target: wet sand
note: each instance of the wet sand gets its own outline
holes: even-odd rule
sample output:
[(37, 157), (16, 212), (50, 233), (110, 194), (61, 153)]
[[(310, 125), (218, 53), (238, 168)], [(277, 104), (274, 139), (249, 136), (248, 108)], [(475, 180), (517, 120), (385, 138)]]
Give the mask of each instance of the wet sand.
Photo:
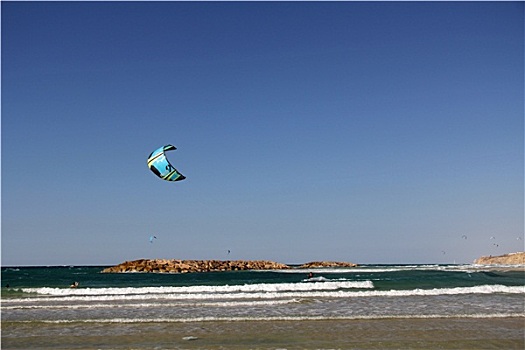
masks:
[(29, 323), (19, 323), (7, 322), (2, 323), (2, 349), (232, 349), (425, 349), (525, 349), (525, 317), (514, 318), (457, 318), (346, 320), (290, 321), (206, 322), (171, 323), (82, 323), (54, 324), (33, 322)]

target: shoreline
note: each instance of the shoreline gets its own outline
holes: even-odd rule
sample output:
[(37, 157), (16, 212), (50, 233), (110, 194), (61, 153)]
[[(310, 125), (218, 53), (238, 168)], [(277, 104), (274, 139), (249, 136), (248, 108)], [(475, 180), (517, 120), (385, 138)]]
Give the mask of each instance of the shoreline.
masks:
[[(179, 349), (238, 350), (243, 349), (423, 349), (525, 349), (525, 313), (523, 309), (523, 273), (470, 273), (487, 269), (482, 266), (462, 268), (433, 266), (341, 268), (311, 269), (317, 274), (332, 273), (325, 282), (306, 283), (305, 269), (262, 272), (247, 271), (218, 273), (167, 275), (139, 273), (132, 275), (101, 274), (98, 268), (83, 269), (79, 268), (5, 271), (6, 282), (16, 281), (25, 289), (2, 289), (5, 299), (2, 305), (2, 349), (9, 349)], [(66, 287), (78, 278), (81, 288), (73, 289)], [(34, 279), (39, 283), (28, 287)]]
[[(388, 349), (407, 348), (446, 349), (523, 349), (525, 345), (524, 329), (525, 317), (487, 318), (439, 318), (425, 319), (408, 317), (401, 319), (320, 320), (245, 321), (241, 322), (215, 321), (172, 323), (159, 322), (127, 323), (88, 323), (78, 322), (63, 324), (41, 324), (35, 325), (6, 322), (2, 324), (2, 349), (28, 349), (32, 348), (47, 349), (59, 348), (82, 349), (100, 348), (123, 349), (174, 349), (178, 348), (191, 349), (285, 349), (289, 348), (314, 349), (329, 348)], [(24, 327), (32, 336), (11, 338), (9, 335), (13, 328)], [(38, 335), (33, 334), (38, 330)]]

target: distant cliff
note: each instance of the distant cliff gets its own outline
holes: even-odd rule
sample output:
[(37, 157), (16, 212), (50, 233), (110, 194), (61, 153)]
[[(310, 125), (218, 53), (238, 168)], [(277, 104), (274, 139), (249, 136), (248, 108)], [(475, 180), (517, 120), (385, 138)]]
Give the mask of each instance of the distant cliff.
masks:
[[(249, 270), (273, 270), (290, 269), (291, 267), (285, 264), (263, 260), (228, 260), (224, 261), (218, 260), (190, 260), (146, 259), (138, 259), (140, 260), (127, 261), (112, 267), (105, 268), (101, 273), (130, 273), (134, 272), (149, 273), (181, 273), (204, 272), (232, 271)], [(337, 262), (311, 262), (298, 267), (301, 268), (324, 267), (353, 267), (357, 264)]]
[(516, 252), (518, 253), (513, 253), (497, 256), (488, 256), (481, 257), (475, 260), (473, 264), (492, 265), (525, 265), (525, 252)]

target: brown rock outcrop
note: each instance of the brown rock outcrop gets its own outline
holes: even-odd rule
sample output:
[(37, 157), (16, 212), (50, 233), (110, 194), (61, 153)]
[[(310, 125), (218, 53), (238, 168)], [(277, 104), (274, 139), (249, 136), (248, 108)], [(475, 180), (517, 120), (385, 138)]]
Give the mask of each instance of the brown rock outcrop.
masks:
[(474, 264), (487, 265), (525, 265), (525, 252), (515, 252), (517, 253), (512, 253), (499, 256), (486, 256), (479, 258), (474, 261)]
[(298, 268), (315, 268), (336, 267), (355, 267), (358, 265), (353, 263), (347, 262), (343, 262), (323, 261), (316, 261), (314, 262), (310, 262), (302, 265)]
[(152, 260), (146, 259), (138, 259), (140, 260), (127, 261), (112, 267), (105, 268), (101, 273), (115, 273), (138, 272), (169, 273), (213, 272), (218, 271), (258, 270), (273, 270), (288, 269), (291, 268), (287, 265), (271, 261), (261, 260), (252, 261), (238, 260), (233, 261), (207, 260), (176, 260), (156, 259)]

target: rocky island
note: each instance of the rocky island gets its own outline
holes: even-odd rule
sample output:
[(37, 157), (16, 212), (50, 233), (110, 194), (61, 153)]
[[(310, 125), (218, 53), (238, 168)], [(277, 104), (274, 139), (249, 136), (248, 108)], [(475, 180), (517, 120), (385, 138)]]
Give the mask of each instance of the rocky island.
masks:
[(518, 252), (497, 256), (484, 256), (479, 258), (474, 261), (474, 264), (485, 265), (525, 265), (525, 252)]
[[(290, 265), (264, 260), (192, 260), (158, 259), (138, 259), (140, 260), (127, 261), (112, 267), (105, 268), (101, 273), (131, 273), (135, 272), (144, 273), (182, 273), (205, 272), (231, 271), (252, 270), (275, 270), (290, 269)], [(299, 268), (330, 267), (354, 267), (358, 265), (352, 263), (338, 262), (312, 262), (299, 266)]]
[(359, 266), (356, 264), (347, 262), (343, 262), (323, 261), (318, 261), (314, 262), (309, 262), (298, 267), (301, 268), (317, 268), (336, 267), (354, 267)]

